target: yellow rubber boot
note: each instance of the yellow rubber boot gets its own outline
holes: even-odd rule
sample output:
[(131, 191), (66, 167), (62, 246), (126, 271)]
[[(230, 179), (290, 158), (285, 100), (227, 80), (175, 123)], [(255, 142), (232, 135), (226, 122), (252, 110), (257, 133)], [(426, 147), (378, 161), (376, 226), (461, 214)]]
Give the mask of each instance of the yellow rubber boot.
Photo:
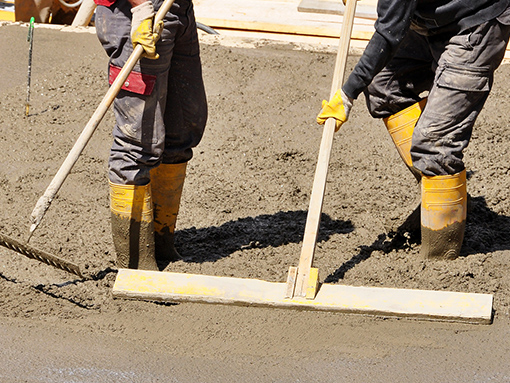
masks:
[(424, 256), (428, 258), (453, 259), (459, 256), (464, 236), (467, 210), (466, 170), (454, 175), (438, 176), (429, 177), (424, 175), (422, 178), (422, 201), (421, 205), (422, 247), (421, 251)]
[(151, 179), (154, 208), (154, 222), (155, 232), (156, 258), (160, 267), (164, 268), (171, 262), (178, 260), (182, 258), (175, 248), (174, 241), (174, 234), (186, 172), (187, 163), (179, 164), (160, 164), (158, 167), (151, 170)]
[(384, 119), (383, 120), (390, 135), (401, 157), (407, 166), (419, 182), (421, 178), (421, 173), (416, 169), (413, 166), (410, 152), (413, 132), (416, 124), (427, 101), (426, 97), (417, 103), (395, 114)]
[(154, 228), (153, 215), (150, 184), (142, 186), (130, 185), (121, 185), (110, 182), (110, 199), (111, 213), (112, 235), (117, 257), (117, 267), (124, 268), (151, 270), (158, 270), (157, 264), (155, 259)]

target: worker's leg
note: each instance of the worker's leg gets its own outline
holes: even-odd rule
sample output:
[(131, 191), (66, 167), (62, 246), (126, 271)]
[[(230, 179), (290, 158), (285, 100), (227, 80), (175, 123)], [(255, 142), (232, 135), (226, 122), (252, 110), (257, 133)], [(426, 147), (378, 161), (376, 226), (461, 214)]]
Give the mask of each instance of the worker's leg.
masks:
[(491, 89), (495, 71), (503, 59), (510, 32), (510, 27), (493, 20), (465, 33), (454, 36), (446, 41), (430, 38), (430, 44), (437, 63), (436, 75), (428, 99), (427, 105), (415, 129), (411, 151), (413, 165), (427, 176), (443, 175), (452, 175), (464, 170), (463, 151), (468, 145), (475, 121), (483, 107)]
[(156, 251), (156, 257), (160, 267), (164, 267), (170, 262), (180, 258), (174, 244), (174, 233), (186, 172), (186, 164), (192, 157), (194, 147), (198, 145), (203, 135), (207, 117), (207, 104), (202, 75), (197, 29), (191, 1), (181, 1), (179, 10), (174, 13), (180, 24), (175, 42), (170, 70), (168, 78), (168, 91), (164, 116), (165, 132), (165, 143), (163, 157), (160, 165), (151, 172), (151, 182), (153, 190)]
[(421, 186), (422, 193), (421, 212), (421, 228), (422, 246), (421, 251), (422, 255), (429, 258), (453, 259), (459, 256), (464, 236), (467, 208), (466, 170), (453, 175), (431, 176), (423, 175)]
[[(114, 101), (114, 109), (116, 124), (113, 130), (113, 144), (110, 152), (108, 177), (111, 187), (112, 232), (118, 260), (119, 267), (139, 267), (136, 263), (136, 258), (152, 259), (150, 268), (157, 269), (155, 258), (154, 229), (150, 177), (150, 170), (158, 164), (164, 151), (165, 129), (163, 118), (166, 102), (166, 91), (176, 28), (176, 23), (165, 21), (165, 40), (159, 42), (157, 50), (160, 56), (158, 60), (141, 59), (136, 65)], [(130, 35), (131, 17), (130, 6), (127, 0), (119, 0), (111, 7), (99, 6), (96, 11), (96, 28), (98, 36), (110, 58), (109, 79), (111, 83), (133, 51)], [(125, 204), (131, 205), (129, 212), (123, 211), (116, 206), (115, 196), (128, 189)], [(142, 218), (137, 217), (139, 211), (143, 211)], [(147, 198), (135, 198), (143, 194)]]
[(465, 169), (463, 161), (463, 151), (468, 145), (474, 124), (489, 94), (493, 81), (494, 72), (503, 59), (510, 32), (510, 27), (494, 20), (452, 37), (445, 41), (436, 38), (430, 40), (432, 52), (438, 64), (435, 79), (429, 95), (427, 105), (414, 131), (411, 150), (413, 166), (423, 174), (421, 219), (422, 223), (422, 253), (427, 257), (444, 257), (453, 258), (459, 255), (464, 233), (466, 214)]
[(383, 119), (386, 127), (402, 159), (419, 183), (421, 180), (421, 173), (413, 167), (411, 157), (410, 151), (413, 132), (416, 124), (421, 115), (422, 111), (425, 107), (427, 99), (425, 98), (420, 101), (408, 107), (397, 113)]
[[(143, 73), (138, 79), (134, 77), (129, 81), (131, 87), (137, 84), (140, 77), (143, 80), (139, 87), (148, 94), (137, 94), (135, 88), (132, 92), (122, 91), (114, 102), (117, 122), (114, 132), (114, 144), (111, 151), (109, 177), (112, 182), (142, 185), (150, 183), (153, 191), (155, 219), (156, 258), (162, 265), (179, 258), (174, 246), (174, 229), (184, 180), (186, 165), (193, 155), (192, 149), (200, 142), (205, 126), (207, 115), (205, 92), (202, 78), (197, 31), (191, 2), (187, 0), (177, 0), (164, 20), (165, 26), (160, 40), (157, 44), (158, 60), (142, 60), (140, 66), (135, 68)], [(97, 32), (110, 56), (112, 65), (121, 66), (130, 54), (129, 30), (124, 20), (130, 12), (126, 5), (123, 10), (120, 5), (118, 9), (101, 10), (111, 14), (109, 25), (102, 23), (99, 30), (115, 28), (114, 37), (120, 35), (125, 44), (119, 47), (119, 40), (100, 37), (109, 34)], [(156, 11), (163, 1), (157, 1), (154, 4)], [(154, 169), (161, 163), (160, 169)], [(149, 92), (151, 85), (153, 90)]]
[(421, 175), (413, 168), (410, 154), (411, 140), (415, 125), (425, 107), (424, 92), (429, 91), (433, 78), (432, 64), (433, 58), (430, 53), (427, 40), (411, 30), (405, 38), (396, 54), (390, 62), (374, 79), (367, 89), (365, 93), (368, 108), (372, 116), (376, 118), (383, 118), (386, 127), (401, 157), (419, 182)]
[[(160, 162), (163, 155), (165, 142), (165, 128), (164, 117), (166, 105), (168, 80), (177, 30), (179, 26), (178, 20), (170, 20), (171, 15), (164, 19), (165, 27), (162, 37), (157, 44), (157, 51), (160, 57), (156, 60), (142, 58), (135, 66), (113, 103), (116, 122), (113, 132), (113, 143), (110, 153), (108, 175), (111, 182), (122, 184), (147, 185), (150, 181), (150, 170)], [(111, 7), (98, 6), (96, 13), (96, 28), (98, 36), (110, 58), (109, 79), (112, 82), (133, 51), (130, 35), (131, 15), (129, 3), (125, 0), (119, 0)], [(178, 6), (174, 3), (173, 9)]]
[(203, 80), (198, 37), (192, 2), (188, 0), (182, 2), (179, 11), (175, 13), (178, 18), (180, 27), (177, 32), (167, 84), (167, 96), (164, 116), (165, 134), (165, 143), (162, 163), (173, 164), (188, 162), (193, 156), (193, 148), (198, 145), (203, 135), (207, 118), (207, 103)]
[[(419, 182), (422, 176), (412, 165), (410, 151), (412, 135), (416, 124), (426, 103), (425, 97), (431, 86), (434, 76), (432, 69), (433, 61), (426, 38), (410, 30), (397, 52), (390, 62), (374, 79), (365, 92), (366, 101), (369, 111), (374, 118), (382, 118), (392, 140), (405, 164)], [(401, 224), (396, 230), (400, 232), (409, 232), (418, 238), (420, 231), (420, 206), (418, 205), (414, 210)]]
[(187, 162), (175, 164), (168, 164), (162, 163), (151, 171), (153, 190), (154, 212), (155, 231), (154, 231), (156, 251), (156, 258), (160, 269), (164, 269), (170, 262), (181, 259), (180, 255), (175, 248), (174, 235), (176, 223), (180, 205), (181, 197), (185, 179)]
[(122, 268), (128, 268), (152, 270), (158, 270), (154, 254), (154, 231), (153, 214), (150, 184), (142, 186), (136, 185), (121, 185), (110, 182), (110, 199), (111, 213), (112, 235), (117, 257), (117, 267)]

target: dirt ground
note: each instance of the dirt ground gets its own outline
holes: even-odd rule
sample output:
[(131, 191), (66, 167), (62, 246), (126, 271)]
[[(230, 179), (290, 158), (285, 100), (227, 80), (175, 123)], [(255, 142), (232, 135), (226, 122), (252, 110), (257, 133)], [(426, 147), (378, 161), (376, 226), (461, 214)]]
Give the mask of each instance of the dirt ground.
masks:
[[(111, 239), (106, 168), (114, 116), (109, 110), (29, 244), (80, 265), (87, 277), (82, 279), (0, 247), (0, 382), (510, 382), (508, 359), (510, 348), (510, 158), (508, 121), (510, 116), (510, 66), (504, 65), (497, 71), (494, 89), (478, 122), (465, 157), (469, 177), (468, 190), (472, 201), (461, 258), (451, 261), (422, 260), (419, 241), (411, 235), (396, 236), (396, 229), (417, 205), (418, 187), (399, 157), (381, 121), (371, 119), (360, 97), (349, 121), (335, 137), (315, 263), (323, 283), (486, 293), (494, 294), (494, 322), (490, 325), (431, 322), (333, 313), (195, 304), (170, 304), (112, 299), (111, 290), (115, 277), (115, 256)], [(176, 236), (178, 250), (188, 258), (173, 265), (173, 271), (285, 281), (289, 265), (297, 265), (322, 130), (313, 122), (321, 100), (329, 95), (335, 54), (308, 50), (296, 45), (259, 42), (252, 48), (231, 46), (203, 38), (202, 57), (210, 114), (206, 133), (189, 165)], [(29, 215), (107, 90), (107, 59), (94, 33), (72, 33), (46, 28), (35, 28), (29, 117), (25, 117), (28, 54), (27, 29), (23, 24), (0, 24), (1, 71), (0, 82), (0, 233), (24, 241), (29, 230)], [(350, 57), (348, 71), (358, 58)]]

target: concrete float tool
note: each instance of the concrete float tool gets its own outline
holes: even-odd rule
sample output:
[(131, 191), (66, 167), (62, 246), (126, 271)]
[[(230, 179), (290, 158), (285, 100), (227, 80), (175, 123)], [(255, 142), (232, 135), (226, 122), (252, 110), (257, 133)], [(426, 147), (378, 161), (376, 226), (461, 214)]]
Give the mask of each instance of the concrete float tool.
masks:
[[(318, 269), (312, 267), (325, 189), (328, 166), (335, 129), (335, 119), (328, 119), (324, 128), (312, 191), (299, 264), (290, 268), (286, 284), (252, 279), (198, 275), (179, 273), (123, 269), (119, 269), (112, 293), (114, 297), (121, 298), (160, 301), (212, 303), (330, 311), (387, 316), (409, 317), (421, 319), (468, 322), (469, 323), (491, 323), (493, 295), (439, 291), (413, 290), (373, 287), (356, 287), (337, 285), (319, 284)], [(348, 0), (345, 10), (330, 99), (343, 82), (356, 6), (356, 0)]]

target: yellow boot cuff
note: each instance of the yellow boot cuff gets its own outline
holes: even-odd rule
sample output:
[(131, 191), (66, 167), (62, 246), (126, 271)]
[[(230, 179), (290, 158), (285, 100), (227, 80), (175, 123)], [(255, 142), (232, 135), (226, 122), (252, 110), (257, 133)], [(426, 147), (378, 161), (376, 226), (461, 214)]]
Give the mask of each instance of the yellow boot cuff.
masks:
[(422, 226), (435, 231), (441, 230), (450, 225), (466, 221), (467, 207), (466, 171), (464, 170), (454, 175), (438, 176), (431, 177), (427, 176), (422, 176)]
[(125, 185), (115, 184), (110, 181), (110, 204), (112, 213), (114, 213), (124, 218), (132, 219), (139, 222), (141, 221), (150, 222), (153, 220), (151, 189), (150, 184), (141, 186), (137, 185)]
[(392, 139), (401, 157), (408, 167), (412, 167), (412, 162), (410, 153), (412, 137), (415, 126), (426, 104), (427, 100), (425, 97), (424, 99), (397, 113), (384, 119), (383, 120)]

